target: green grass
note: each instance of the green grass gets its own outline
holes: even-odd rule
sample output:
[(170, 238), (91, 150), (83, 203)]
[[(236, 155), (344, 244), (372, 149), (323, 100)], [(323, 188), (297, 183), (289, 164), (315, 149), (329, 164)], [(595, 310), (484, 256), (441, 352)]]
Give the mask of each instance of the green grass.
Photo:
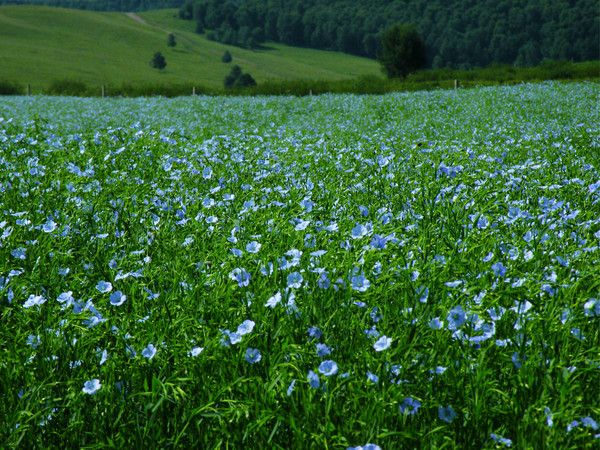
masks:
[[(292, 47), (269, 43), (266, 49), (253, 51), (224, 45), (211, 41), (193, 32), (193, 22), (176, 19), (176, 10), (152, 11), (140, 14), (147, 24), (139, 23), (122, 13), (93, 12), (36, 6), (2, 6), (0, 10), (0, 80), (30, 84), (34, 93), (46, 88), (56, 79), (73, 79), (91, 86), (145, 83), (150, 84), (184, 84), (220, 88), (232, 64), (221, 63), (221, 56), (227, 48), (233, 55), (233, 64), (238, 64), (259, 82), (270, 79), (324, 79), (333, 80), (380, 74), (379, 66), (375, 61), (339, 53)], [(148, 63), (155, 51), (161, 51), (166, 56), (167, 66), (163, 71), (152, 69)], [(177, 47), (167, 48), (167, 32), (174, 32), (177, 39)]]

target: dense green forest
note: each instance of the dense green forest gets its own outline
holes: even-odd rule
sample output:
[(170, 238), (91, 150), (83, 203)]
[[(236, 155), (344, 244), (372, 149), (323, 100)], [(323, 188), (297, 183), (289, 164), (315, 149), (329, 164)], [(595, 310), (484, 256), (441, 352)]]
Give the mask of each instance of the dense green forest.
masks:
[(110, 11), (143, 11), (151, 9), (174, 8), (180, 7), (184, 2), (184, 0), (0, 0), (0, 5), (5, 4), (44, 5), (87, 10)]
[(598, 59), (600, 51), (600, 10), (597, 0), (365, 0), (358, 2), (350, 0), (186, 0), (180, 11), (180, 17), (198, 21), (198, 32), (207, 31), (207, 37), (224, 43), (252, 47), (269, 40), (291, 45), (333, 50), (376, 58), (380, 32), (397, 21), (416, 25), (427, 46), (427, 62), (430, 67), (445, 67), (466, 68), (497, 63), (531, 66), (545, 60), (572, 60), (576, 61)]

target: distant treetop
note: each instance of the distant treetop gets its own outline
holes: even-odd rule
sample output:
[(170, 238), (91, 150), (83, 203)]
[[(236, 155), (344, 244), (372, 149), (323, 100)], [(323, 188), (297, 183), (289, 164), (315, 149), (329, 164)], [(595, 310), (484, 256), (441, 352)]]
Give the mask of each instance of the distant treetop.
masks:
[(381, 43), (378, 58), (387, 76), (391, 78), (404, 78), (410, 73), (422, 68), (425, 64), (426, 60), (426, 51), (424, 42), (418, 33), (415, 27), (409, 24), (396, 24), (382, 32), (381, 39)]
[(51, 6), (88, 10), (109, 11), (143, 11), (152, 9), (173, 8), (177, 8), (183, 5), (185, 0), (0, 0), (0, 5), (5, 4), (27, 4)]

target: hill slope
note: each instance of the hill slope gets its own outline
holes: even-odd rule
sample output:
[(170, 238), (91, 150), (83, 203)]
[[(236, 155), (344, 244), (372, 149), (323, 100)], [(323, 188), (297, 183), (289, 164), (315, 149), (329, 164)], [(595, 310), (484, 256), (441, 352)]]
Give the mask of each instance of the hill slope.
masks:
[[(292, 47), (268, 43), (266, 49), (253, 51), (233, 47), (210, 41), (193, 32), (194, 24), (175, 18), (177, 10), (160, 10), (141, 13), (136, 17), (114, 12), (94, 12), (36, 6), (1, 6), (0, 11), (0, 79), (31, 84), (34, 91), (48, 85), (52, 80), (67, 78), (79, 80), (91, 85), (131, 83), (195, 83), (213, 88), (222, 86), (223, 79), (232, 65), (221, 63), (221, 56), (227, 48), (233, 55), (233, 64), (238, 64), (259, 82), (269, 79), (341, 79), (380, 74), (379, 65), (371, 60), (339, 53)], [(166, 55), (167, 67), (162, 72), (151, 68), (148, 63), (156, 50)], [(167, 47), (167, 32), (176, 33), (177, 47)]]

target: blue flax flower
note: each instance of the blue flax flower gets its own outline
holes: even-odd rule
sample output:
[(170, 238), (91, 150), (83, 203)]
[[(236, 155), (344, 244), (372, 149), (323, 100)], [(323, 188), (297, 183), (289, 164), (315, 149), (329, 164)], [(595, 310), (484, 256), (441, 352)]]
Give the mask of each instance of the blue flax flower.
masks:
[(322, 337), (322, 333), (320, 329), (317, 327), (316, 327), (312, 326), (314, 327), (309, 327), (308, 332), (307, 332), (310, 338), (316, 339), (320, 339)]
[(101, 293), (107, 293), (112, 291), (112, 285), (110, 282), (104, 281), (99, 281), (96, 286), (96, 289)]
[(374, 343), (373, 348), (378, 352), (388, 349), (391, 345), (392, 339), (387, 337), (388, 336), (383, 335)]
[(507, 438), (505, 438), (494, 433), (491, 433), (490, 437), (496, 442), (496, 443), (504, 445), (507, 447), (511, 447), (512, 445), (512, 440)]
[(368, 443), (363, 446), (351, 447), (347, 447), (347, 449), (345, 450), (381, 450), (381, 447), (375, 444), (369, 443)]
[(317, 356), (322, 357), (329, 355), (331, 352), (331, 348), (329, 347), (325, 344), (321, 343), (316, 343), (316, 348)]
[(46, 300), (43, 296), (37, 295), (30, 295), (28, 299), (23, 305), (24, 308), (30, 308), (34, 306), (39, 306), (46, 302)]
[(89, 395), (93, 395), (94, 394), (99, 390), (101, 389), (101, 384), (99, 379), (91, 379), (93, 380), (89, 380), (84, 383), (84, 387), (82, 389), (83, 392)]
[(151, 360), (155, 355), (157, 351), (154, 345), (150, 343), (142, 352), (142, 356), (143, 356), (149, 360)]
[(445, 422), (450, 423), (457, 417), (457, 413), (455, 411), (452, 407), (452, 406), (449, 405), (445, 407), (443, 406), (439, 406), (438, 409), (438, 418)]
[(237, 282), (239, 287), (245, 287), (249, 285), (250, 279), (251, 278), (249, 273), (243, 268), (235, 268), (229, 275), (230, 279)]
[(245, 320), (238, 326), (237, 330), (237, 334), (241, 336), (251, 333), (255, 326), (255, 322), (251, 320)]
[(401, 414), (415, 415), (418, 411), (421, 405), (421, 402), (412, 398), (413, 397), (406, 397), (401, 404), (399, 408)]
[(290, 288), (296, 288), (296, 289), (301, 287), (303, 280), (303, 279), (302, 275), (298, 272), (294, 272), (290, 274), (289, 274), (287, 278), (287, 287)]
[(367, 371), (367, 380), (372, 383), (377, 384), (379, 381), (379, 377), (375, 374), (369, 371)]
[(507, 270), (503, 263), (501, 262), (497, 262), (492, 265), (492, 269), (494, 273), (495, 276), (500, 277), (505, 277)]
[(291, 396), (292, 393), (295, 387), (296, 379), (293, 379), (289, 385), (287, 389), (286, 394), (287, 396)]
[(320, 373), (328, 377), (337, 374), (338, 370), (338, 366), (336, 362), (332, 360), (325, 360), (320, 364), (318, 369)]
[(265, 304), (266, 307), (274, 308), (275, 306), (281, 302), (282, 298), (282, 296), (280, 292), (277, 292), (276, 294), (269, 298)]
[(259, 350), (254, 348), (247, 348), (245, 355), (245, 359), (248, 363), (253, 364), (258, 363), (262, 358), (262, 356)]
[(125, 295), (120, 291), (116, 291), (112, 293), (111, 293), (109, 299), (110, 297), (110, 301), (111, 305), (116, 306), (120, 306), (124, 303), (126, 299), (126, 295)]
[(351, 285), (353, 290), (360, 292), (365, 292), (370, 286), (370, 281), (363, 275), (365, 274), (358, 274), (360, 275), (356, 275), (351, 278)]
[(448, 323), (448, 328), (453, 331), (458, 329), (465, 323), (466, 319), (466, 314), (462, 306), (458, 305), (450, 310), (446, 319)]
[(315, 389), (319, 388), (320, 384), (320, 382), (319, 378), (317, 374), (311, 370), (310, 370), (307, 375), (307, 379), (310, 385), (313, 389)]

